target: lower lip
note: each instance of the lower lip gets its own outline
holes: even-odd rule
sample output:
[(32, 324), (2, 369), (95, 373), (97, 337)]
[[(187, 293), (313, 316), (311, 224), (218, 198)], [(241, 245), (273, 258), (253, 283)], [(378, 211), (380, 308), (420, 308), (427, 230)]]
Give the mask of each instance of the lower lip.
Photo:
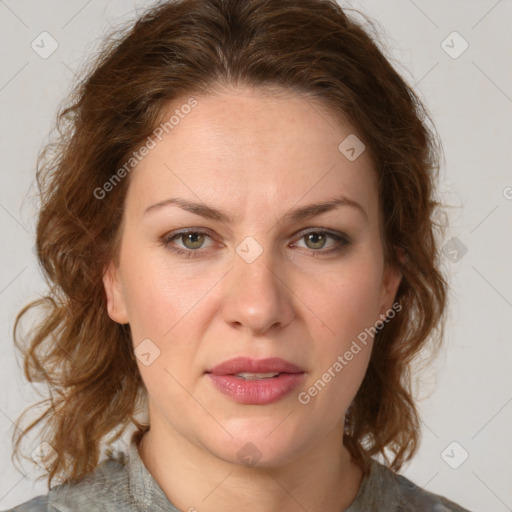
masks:
[(277, 377), (265, 379), (246, 380), (232, 375), (218, 375), (207, 373), (213, 382), (222, 393), (239, 403), (250, 405), (262, 405), (276, 402), (294, 390), (301, 382), (304, 379), (305, 373), (282, 373)]

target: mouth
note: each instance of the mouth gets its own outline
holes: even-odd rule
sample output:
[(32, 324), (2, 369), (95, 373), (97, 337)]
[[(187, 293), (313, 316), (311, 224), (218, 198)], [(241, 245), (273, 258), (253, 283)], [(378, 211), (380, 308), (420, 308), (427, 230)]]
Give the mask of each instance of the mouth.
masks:
[(277, 377), (282, 374), (279, 372), (257, 373), (243, 372), (233, 375), (236, 377), (243, 378), (241, 379), (248, 380), (257, 380), (273, 378)]
[(236, 357), (225, 361), (217, 365), (206, 372), (216, 375), (239, 375), (243, 377), (250, 375), (259, 376), (259, 378), (272, 378), (281, 373), (287, 373), (291, 374), (304, 372), (304, 370), (291, 362), (278, 358), (269, 358), (257, 360), (247, 357)]
[(279, 358), (272, 358), (259, 360), (243, 357), (238, 357), (224, 362), (205, 372), (217, 389), (226, 396), (238, 403), (249, 405), (262, 405), (275, 402), (285, 397), (303, 381), (306, 373), (300, 367)]

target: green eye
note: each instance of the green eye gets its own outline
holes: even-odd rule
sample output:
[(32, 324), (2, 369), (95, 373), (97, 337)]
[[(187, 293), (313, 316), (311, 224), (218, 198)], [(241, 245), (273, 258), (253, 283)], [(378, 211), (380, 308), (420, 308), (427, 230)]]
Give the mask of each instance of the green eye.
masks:
[[(186, 258), (194, 257), (202, 255), (207, 248), (204, 244), (207, 239), (213, 239), (212, 232), (203, 228), (199, 229), (192, 228), (185, 231), (175, 232), (165, 235), (161, 240), (161, 244), (167, 249)], [(349, 237), (342, 233), (335, 233), (322, 229), (310, 230), (306, 232), (302, 232), (297, 235), (299, 240), (305, 240), (306, 248), (310, 250), (313, 256), (317, 254), (324, 255), (341, 251), (351, 243)], [(329, 238), (335, 241), (332, 247), (324, 249)], [(182, 245), (176, 244), (178, 240)]]
[[(186, 231), (182, 231), (177, 233), (169, 233), (168, 235), (164, 236), (161, 242), (164, 247), (169, 250), (178, 254), (183, 255), (187, 258), (194, 257), (200, 254), (199, 248), (200, 250), (202, 248), (206, 238), (212, 238), (212, 236), (206, 231), (198, 229), (191, 229)], [(175, 240), (179, 240), (184, 246), (176, 245)]]
[(307, 244), (311, 243), (311, 247), (310, 245), (309, 248), (316, 249), (322, 249), (326, 242), (327, 237), (325, 233), (314, 232), (304, 236), (306, 240), (306, 244)]
[(187, 233), (179, 235), (184, 246), (188, 249), (197, 249), (201, 248), (205, 238), (203, 233), (195, 232), (190, 232), (192, 233)]
[[(315, 230), (311, 230), (307, 232), (303, 232), (299, 234), (301, 240), (305, 240), (306, 247), (310, 249), (315, 253), (324, 254), (341, 251), (343, 248), (351, 243), (350, 239), (345, 235), (341, 233), (335, 233), (321, 229), (317, 229)], [(332, 247), (322, 250), (325, 246), (327, 241), (329, 238), (335, 241)]]

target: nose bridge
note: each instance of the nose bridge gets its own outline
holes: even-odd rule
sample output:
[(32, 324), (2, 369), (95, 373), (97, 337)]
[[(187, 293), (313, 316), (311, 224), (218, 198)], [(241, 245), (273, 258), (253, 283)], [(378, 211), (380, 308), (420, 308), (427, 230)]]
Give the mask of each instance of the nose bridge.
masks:
[(272, 282), (276, 279), (275, 270), (276, 263), (274, 260), (273, 252), (271, 246), (267, 243), (264, 245), (260, 243), (253, 237), (249, 236), (237, 246), (236, 251), (237, 255), (235, 261), (235, 266), (234, 270), (238, 277), (238, 281), (247, 288), (260, 288), (264, 290), (275, 287), (276, 283)]
[(264, 331), (277, 323), (282, 326), (288, 323), (293, 315), (292, 307), (287, 294), (285, 283), (285, 276), (280, 276), (277, 270), (280, 266), (275, 260), (272, 248), (264, 245), (257, 241), (255, 237), (248, 236), (237, 246), (233, 270), (229, 274), (225, 297), (224, 312), (226, 321), (243, 325), (254, 331)]

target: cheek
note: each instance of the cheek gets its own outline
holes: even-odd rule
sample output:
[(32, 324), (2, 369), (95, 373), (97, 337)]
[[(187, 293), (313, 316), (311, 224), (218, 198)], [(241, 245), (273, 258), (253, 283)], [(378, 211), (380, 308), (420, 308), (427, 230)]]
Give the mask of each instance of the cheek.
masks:
[[(198, 327), (197, 317), (193, 316), (198, 310), (197, 306), (205, 292), (197, 276), (193, 283), (174, 273), (170, 277), (166, 272), (162, 272), (153, 265), (152, 272), (133, 273), (125, 288), (133, 343), (141, 376), (153, 399), (158, 403), (160, 399), (175, 401), (183, 400), (183, 390), (179, 383), (185, 383), (187, 379), (180, 373), (181, 367), (191, 368), (197, 349), (196, 341), (200, 337), (193, 331)], [(150, 352), (149, 364), (144, 361), (142, 354)]]
[(147, 272), (136, 275), (132, 273), (130, 280), (125, 284), (125, 295), (132, 334), (135, 345), (139, 338), (160, 338), (172, 327), (174, 318), (179, 312), (180, 303), (175, 303), (176, 291), (175, 286), (171, 285), (167, 280), (158, 278), (154, 273)]
[(354, 397), (365, 375), (373, 346), (372, 332), (370, 328), (374, 326), (378, 315), (379, 304), (378, 267), (362, 264), (353, 266), (348, 270), (331, 275), (323, 294), (318, 293), (311, 297), (315, 308), (323, 323), (318, 329), (315, 338), (313, 371), (300, 399), (300, 403), (305, 404), (324, 418), (326, 424), (333, 425), (339, 423), (341, 413), (347, 409)]
[(378, 318), (379, 312), (381, 289), (381, 274), (377, 263), (367, 259), (355, 257), (350, 265), (341, 266), (336, 271), (331, 273), (324, 279), (324, 286), (311, 296), (311, 307), (317, 311), (319, 316), (331, 330), (335, 339), (347, 341), (354, 338), (365, 328), (373, 325)]
[(172, 330), (179, 330), (182, 320), (193, 311), (212, 286), (210, 281), (186, 269), (171, 267), (165, 257), (151, 250), (138, 254), (134, 251), (131, 255), (125, 258), (123, 272), (125, 277), (123, 285), (125, 301), (135, 345), (140, 338), (153, 337), (162, 340), (172, 336)]

